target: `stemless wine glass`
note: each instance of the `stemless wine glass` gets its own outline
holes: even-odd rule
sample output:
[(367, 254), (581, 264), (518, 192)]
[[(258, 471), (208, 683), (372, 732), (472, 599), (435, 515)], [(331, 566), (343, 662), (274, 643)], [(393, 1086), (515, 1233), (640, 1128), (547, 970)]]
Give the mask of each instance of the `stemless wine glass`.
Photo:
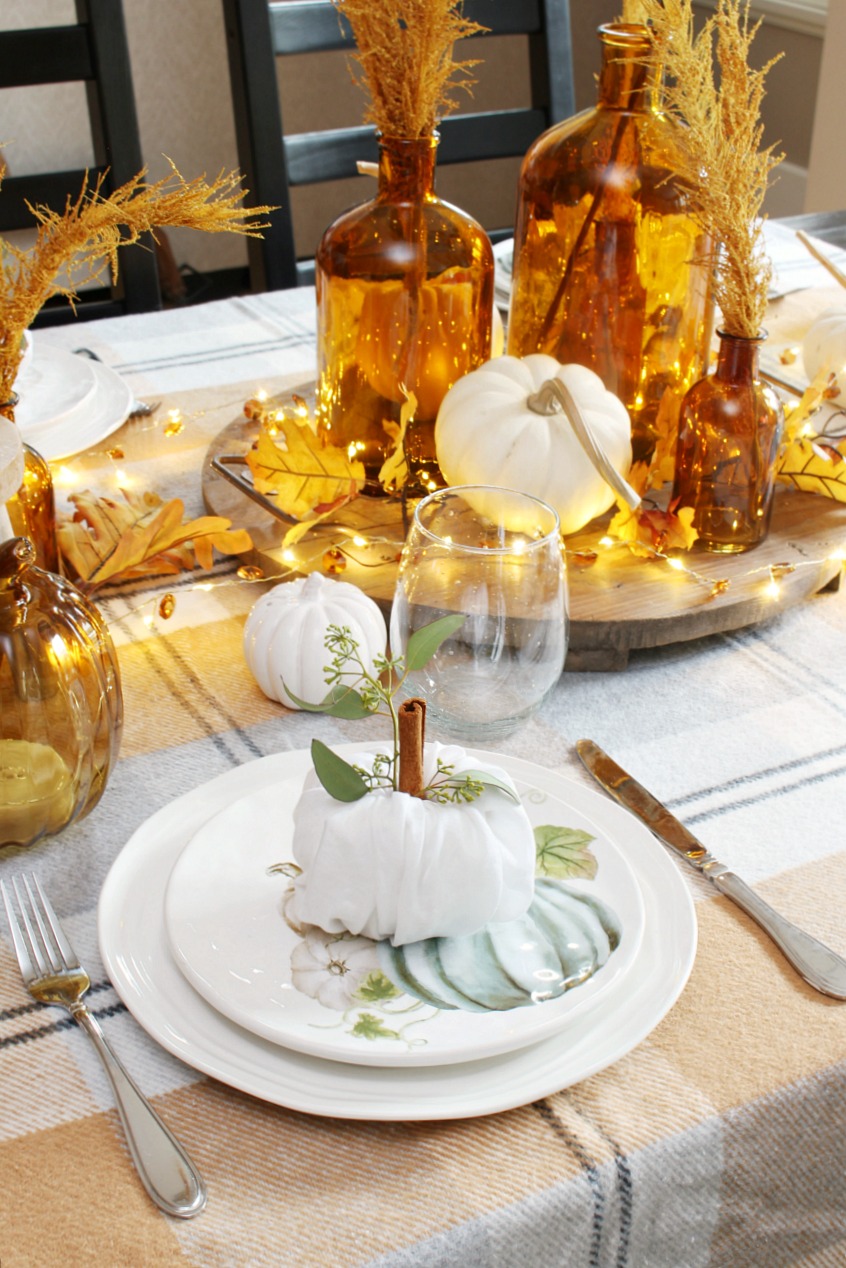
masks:
[(557, 512), (541, 501), (524, 493), (488, 486), (461, 486), (437, 491), (419, 502), (402, 554), (391, 615), (391, 646), (393, 655), (402, 652), (414, 631), (448, 614), (464, 613), (467, 618), (455, 634), (445, 641), (424, 668), (409, 675), (404, 691), (425, 698), (429, 722), (443, 735), (471, 741), (491, 741), (509, 734), (537, 709), (561, 675), (566, 652), (568, 623), (566, 576)]

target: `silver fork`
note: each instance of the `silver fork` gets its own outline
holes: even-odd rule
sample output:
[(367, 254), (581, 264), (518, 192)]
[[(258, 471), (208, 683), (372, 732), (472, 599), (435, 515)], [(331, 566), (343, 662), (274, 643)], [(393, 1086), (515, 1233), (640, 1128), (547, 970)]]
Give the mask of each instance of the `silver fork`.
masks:
[(12, 880), (20, 915), (19, 919), (5, 883), (0, 886), (13, 941), (23, 980), (31, 996), (39, 1002), (64, 1006), (92, 1041), (110, 1080), (133, 1161), (150, 1197), (165, 1213), (187, 1219), (203, 1211), (207, 1198), (204, 1182), (191, 1160), (125, 1070), (107, 1042), (97, 1020), (90, 1014), (82, 998), (90, 986), (90, 979), (63, 932), (58, 919), (35, 876)]

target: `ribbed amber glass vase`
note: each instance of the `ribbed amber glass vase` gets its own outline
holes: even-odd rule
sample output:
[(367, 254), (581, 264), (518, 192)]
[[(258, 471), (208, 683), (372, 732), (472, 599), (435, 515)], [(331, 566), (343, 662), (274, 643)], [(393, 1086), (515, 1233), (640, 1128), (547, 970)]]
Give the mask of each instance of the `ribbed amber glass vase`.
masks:
[(411, 479), (424, 491), (441, 483), (435, 459), (434, 425), (439, 405), (451, 384), (489, 358), (493, 301), (493, 257), (490, 242), (482, 228), (463, 212), (440, 200), (434, 192), (436, 135), (415, 139), (381, 138), (377, 197), (345, 213), (326, 230), (316, 255), (318, 334), (318, 422), (324, 436), (364, 462), (368, 492), (380, 492), (379, 471), (394, 443), (395, 429), (408, 392), (418, 400), (405, 445)]
[(659, 435), (674, 431), (683, 394), (705, 372), (712, 319), (711, 272), (704, 236), (689, 214), (689, 193), (676, 174), (680, 170), (678, 126), (660, 111), (658, 73), (645, 64), (650, 47), (644, 27), (616, 24), (601, 27), (602, 66), (596, 107), (550, 129), (528, 149), (520, 179), (507, 350), (517, 357), (542, 351), (565, 363), (576, 362), (594, 370), (631, 411), (635, 461), (650, 458)]
[[(50, 572), (59, 572), (59, 566), (54, 495), (49, 465), (39, 453), (28, 445), (24, 444), (24, 479), (16, 494), (4, 504), (13, 532), (32, 541), (39, 566)], [(18, 398), (14, 395), (11, 400), (0, 404), (0, 414), (14, 423), (14, 412)]]
[(671, 506), (675, 509), (694, 508), (693, 526), (699, 534), (698, 544), (715, 553), (737, 553), (758, 545), (767, 536), (772, 508), (775, 464), (784, 421), (781, 403), (772, 388), (758, 377), (759, 346), (763, 339), (744, 338), (721, 332), (716, 371), (690, 388), (682, 403), (675, 477)]

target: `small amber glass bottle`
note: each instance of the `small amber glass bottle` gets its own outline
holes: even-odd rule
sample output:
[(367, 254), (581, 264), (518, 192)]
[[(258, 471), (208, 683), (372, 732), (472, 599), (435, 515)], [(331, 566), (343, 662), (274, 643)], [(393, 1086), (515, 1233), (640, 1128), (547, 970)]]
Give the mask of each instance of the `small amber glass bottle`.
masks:
[(698, 545), (717, 553), (738, 553), (757, 545), (767, 536), (772, 508), (775, 464), (784, 421), (781, 403), (772, 388), (758, 377), (759, 346), (764, 337), (746, 338), (721, 332), (716, 371), (693, 386), (686, 395), (681, 408), (676, 469), (671, 505), (676, 510), (686, 507), (694, 508), (693, 526), (699, 534)]
[(418, 402), (404, 444), (412, 480), (423, 492), (442, 483), (435, 460), (434, 425), (441, 400), (454, 382), (489, 358), (493, 304), (493, 253), (485, 231), (463, 212), (440, 200), (434, 192), (436, 134), (413, 139), (380, 137), (379, 187), (376, 198), (343, 214), (326, 230), (316, 255), (318, 334), (317, 418), (323, 436), (364, 463), (368, 492), (380, 493), (379, 470), (394, 444), (403, 404), (412, 392)]
[[(59, 566), (54, 495), (50, 468), (45, 459), (31, 446), (24, 444), (24, 477), (19, 491), (4, 505), (14, 534), (30, 538), (35, 548), (38, 566), (50, 572), (58, 573)], [(0, 404), (0, 415), (15, 423), (14, 412), (18, 397), (14, 396), (7, 402)]]
[(596, 107), (550, 129), (530, 147), (520, 177), (508, 343), (508, 352), (519, 357), (538, 351), (592, 368), (627, 407), (632, 417), (634, 460), (649, 459), (659, 436), (673, 432), (684, 392), (705, 372), (712, 320), (711, 271), (707, 240), (689, 213), (689, 192), (676, 175), (680, 167), (677, 125), (660, 111), (658, 72), (646, 63), (651, 48), (645, 27), (613, 23), (599, 28), (603, 59)]

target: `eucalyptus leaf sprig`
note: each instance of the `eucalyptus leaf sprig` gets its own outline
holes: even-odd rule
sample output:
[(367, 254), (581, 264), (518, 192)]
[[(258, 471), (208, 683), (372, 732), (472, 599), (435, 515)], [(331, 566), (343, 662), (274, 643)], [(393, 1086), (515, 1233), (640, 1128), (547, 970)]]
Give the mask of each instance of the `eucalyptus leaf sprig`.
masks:
[[(302, 710), (323, 713), (347, 720), (358, 720), (375, 715), (388, 716), (392, 726), (393, 754), (377, 753), (369, 770), (348, 763), (320, 740), (312, 739), (311, 752), (316, 774), (326, 791), (338, 801), (354, 802), (370, 792), (382, 790), (397, 791), (399, 775), (400, 727), (396, 698), (409, 674), (424, 668), (443, 642), (456, 633), (466, 618), (463, 614), (444, 616), (410, 635), (404, 655), (378, 655), (373, 658), (373, 671), (363, 660), (358, 643), (347, 626), (329, 625), (324, 642), (331, 659), (325, 670), (329, 692), (321, 703), (305, 702), (285, 686), (286, 693)], [(438, 760), (436, 774), (423, 790), (422, 797), (441, 803), (466, 803), (474, 800), (488, 787), (495, 787), (516, 799), (510, 786), (488, 771), (468, 770), (455, 774), (454, 766)]]

